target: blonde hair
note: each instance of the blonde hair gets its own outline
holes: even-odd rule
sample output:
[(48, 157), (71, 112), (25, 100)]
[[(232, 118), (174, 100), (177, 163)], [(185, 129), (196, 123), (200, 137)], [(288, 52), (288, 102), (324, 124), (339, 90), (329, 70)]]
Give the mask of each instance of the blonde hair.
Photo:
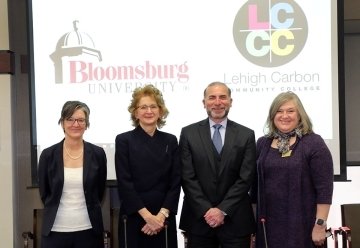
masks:
[(135, 116), (135, 112), (138, 106), (139, 101), (142, 97), (147, 96), (152, 97), (156, 102), (159, 108), (160, 113), (160, 117), (157, 121), (157, 124), (158, 128), (162, 128), (166, 123), (166, 119), (169, 113), (169, 112), (166, 106), (165, 107), (165, 102), (161, 91), (151, 84), (149, 84), (142, 87), (138, 87), (134, 90), (132, 95), (132, 99), (129, 106), (128, 105), (128, 110), (131, 115), (131, 117), (132, 125), (136, 127), (139, 125), (139, 121)]

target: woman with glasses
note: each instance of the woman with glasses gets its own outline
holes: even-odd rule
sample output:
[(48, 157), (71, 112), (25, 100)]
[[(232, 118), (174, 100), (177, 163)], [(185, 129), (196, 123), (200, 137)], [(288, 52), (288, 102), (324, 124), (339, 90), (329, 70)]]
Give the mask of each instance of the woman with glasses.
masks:
[(86, 104), (78, 101), (67, 101), (63, 106), (58, 124), (60, 124), (64, 132), (64, 139), (58, 143), (48, 148), (44, 149), (40, 156), (38, 169), (39, 183), (39, 188), (41, 199), (44, 205), (41, 246), (43, 248), (61, 248), (65, 247), (82, 248), (104, 248), (103, 235), (103, 224), (101, 207), (101, 203), (104, 194), (107, 175), (107, 159), (103, 149), (97, 146), (83, 140), (83, 134), (90, 124), (89, 119), (90, 110)]
[(265, 135), (259, 138), (257, 142), (257, 169), (258, 180), (254, 180), (253, 197), (257, 200), (258, 230), (256, 237), (256, 248), (276, 247), (297, 248), (308, 248), (323, 247), (326, 238), (327, 218), (331, 207), (333, 192), (333, 163), (331, 153), (322, 137), (314, 132), (312, 123), (300, 99), (295, 93), (288, 91), (277, 95), (270, 106), (266, 122)]
[(180, 164), (177, 137), (171, 134), (157, 130), (165, 126), (165, 120), (169, 112), (165, 105), (162, 93), (152, 85), (147, 85), (135, 89), (128, 109), (134, 129), (130, 131), (120, 134), (116, 137), (115, 164), (120, 202), (119, 241), (120, 247), (133, 248), (159, 248), (166, 247), (177, 248), (176, 216), (180, 191)]

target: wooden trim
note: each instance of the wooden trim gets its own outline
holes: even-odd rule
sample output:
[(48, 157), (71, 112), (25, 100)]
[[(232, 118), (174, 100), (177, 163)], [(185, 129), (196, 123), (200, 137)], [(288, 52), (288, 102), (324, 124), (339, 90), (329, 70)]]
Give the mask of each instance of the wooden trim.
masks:
[(15, 72), (15, 63), (14, 54), (12, 51), (8, 50), (0, 50), (0, 74), (14, 74)]

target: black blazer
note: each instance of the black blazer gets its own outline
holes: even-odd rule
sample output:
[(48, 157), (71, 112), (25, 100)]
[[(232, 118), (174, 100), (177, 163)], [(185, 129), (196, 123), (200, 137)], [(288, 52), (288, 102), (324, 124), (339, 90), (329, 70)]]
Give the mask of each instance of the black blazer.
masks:
[[(49, 235), (54, 222), (59, 205), (62, 193), (64, 181), (63, 145), (64, 139), (62, 141), (44, 150), (40, 156), (38, 170), (39, 184), (39, 188), (41, 199), (44, 205), (44, 210), (42, 228), (42, 234), (46, 236)], [(94, 232), (98, 234), (102, 234), (104, 229), (103, 224), (101, 208), (101, 202), (103, 198), (105, 189), (107, 174), (107, 159), (104, 150), (100, 147), (84, 141), (84, 158), (83, 181), (83, 185), (86, 203), (89, 216)]]
[[(147, 134), (139, 125), (133, 130), (125, 132), (116, 136), (115, 166), (117, 178), (119, 198), (121, 203), (120, 212), (120, 218), (127, 215), (127, 223), (120, 219), (118, 232), (119, 236), (119, 244), (123, 244), (127, 240), (127, 247), (142, 247), (139, 243), (146, 242), (143, 240), (149, 240), (148, 247), (164, 247), (165, 233), (162, 232), (155, 236), (148, 237), (144, 236), (140, 230), (146, 223), (137, 212), (145, 206), (152, 214), (156, 215), (162, 206), (170, 210), (169, 218), (167, 218), (167, 229), (168, 247), (175, 248), (177, 245), (176, 216), (181, 188), (181, 173), (179, 153), (177, 138), (172, 134), (156, 130), (152, 137)], [(124, 232), (128, 234), (125, 241)]]
[(227, 213), (224, 225), (220, 226), (218, 230), (234, 236), (244, 236), (255, 232), (255, 223), (250, 198), (248, 193), (253, 181), (256, 165), (256, 153), (255, 136), (253, 130), (229, 120), (227, 122), (225, 138), (225, 142), (220, 156), (215, 153), (215, 148), (211, 139), (209, 120), (205, 120), (190, 125), (182, 129), (179, 141), (182, 167), (182, 186), (185, 194), (180, 221), (180, 229), (198, 235), (211, 235), (212, 230), (205, 221), (203, 217), (207, 210), (213, 207), (216, 207)]
[(121, 203), (121, 213), (128, 215), (134, 214), (138, 217), (138, 211), (145, 206), (151, 213), (156, 215), (162, 206), (169, 209), (172, 214), (176, 214), (177, 212), (179, 197), (181, 188), (180, 184), (181, 176), (178, 144), (176, 136), (171, 134), (156, 130), (153, 137), (150, 136), (139, 126), (133, 130), (117, 135), (115, 142), (116, 146), (115, 159), (115, 166), (117, 178), (119, 196)]

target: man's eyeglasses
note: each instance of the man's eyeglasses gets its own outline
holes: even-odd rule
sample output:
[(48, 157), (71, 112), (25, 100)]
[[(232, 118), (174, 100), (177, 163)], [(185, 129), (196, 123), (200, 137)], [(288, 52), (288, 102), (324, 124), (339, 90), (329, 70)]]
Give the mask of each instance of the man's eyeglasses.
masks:
[(74, 125), (76, 121), (79, 124), (77, 125), (84, 126), (85, 126), (86, 122), (86, 120), (82, 118), (78, 118), (78, 119), (71, 117), (64, 120), (66, 121), (66, 122), (71, 125)]
[(137, 109), (138, 109), (145, 112), (146, 111), (149, 109), (152, 111), (154, 111), (158, 109), (159, 108), (158, 105), (153, 104), (151, 105), (142, 105), (137, 107)]

